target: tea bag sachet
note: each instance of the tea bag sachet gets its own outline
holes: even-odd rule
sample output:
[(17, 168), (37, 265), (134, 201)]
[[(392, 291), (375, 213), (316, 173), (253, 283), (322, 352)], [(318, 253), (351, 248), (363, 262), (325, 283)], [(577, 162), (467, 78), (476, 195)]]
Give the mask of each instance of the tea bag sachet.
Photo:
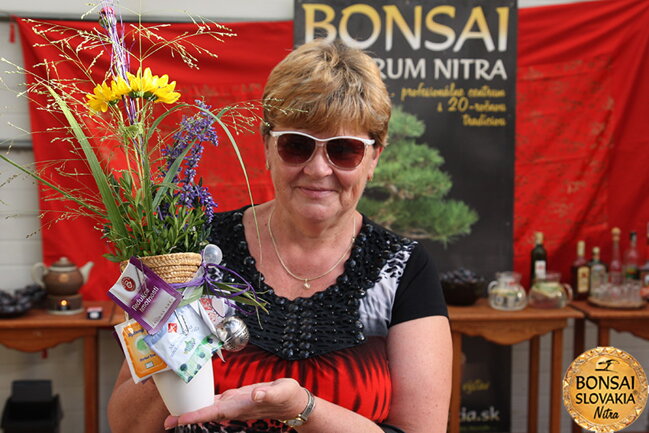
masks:
[(176, 309), (159, 332), (146, 336), (145, 340), (151, 349), (157, 353), (166, 363), (174, 371), (186, 382), (190, 382), (195, 375), (206, 362), (211, 362), (212, 353), (221, 347), (221, 342), (212, 334), (204, 321), (190, 303)]
[(156, 373), (169, 370), (167, 364), (153, 351), (149, 347), (144, 338), (147, 334), (143, 327), (134, 319), (130, 319), (114, 327), (125, 355), (126, 360), (134, 382), (138, 383), (146, 379)]
[(109, 291), (108, 296), (115, 302), (131, 317), (138, 321), (147, 332), (156, 333), (164, 324), (182, 299), (182, 295), (142, 263), (139, 259), (132, 257), (117, 281)]

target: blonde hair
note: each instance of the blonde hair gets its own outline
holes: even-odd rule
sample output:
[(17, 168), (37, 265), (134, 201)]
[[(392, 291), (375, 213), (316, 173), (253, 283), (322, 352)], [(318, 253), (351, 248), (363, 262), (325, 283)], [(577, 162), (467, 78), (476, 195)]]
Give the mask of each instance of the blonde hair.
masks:
[(375, 140), (378, 146), (385, 146), (387, 142), (388, 123), (391, 113), (391, 102), (385, 85), (381, 78), (379, 69), (373, 59), (362, 51), (347, 46), (338, 41), (328, 42), (323, 39), (317, 39), (295, 49), (272, 70), (266, 85), (263, 97), (264, 103), (264, 119), (261, 130), (265, 138), (276, 125), (290, 126), (315, 132), (336, 131), (343, 125), (348, 125), (366, 132)]

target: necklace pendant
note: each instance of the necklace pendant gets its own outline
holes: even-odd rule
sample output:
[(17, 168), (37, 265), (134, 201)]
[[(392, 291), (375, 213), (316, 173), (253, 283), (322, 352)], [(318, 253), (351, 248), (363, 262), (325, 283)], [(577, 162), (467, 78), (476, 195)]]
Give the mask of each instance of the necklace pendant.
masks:
[(303, 284), (304, 288), (308, 290), (309, 289), (311, 288), (311, 285), (309, 284), (307, 279), (305, 279)]

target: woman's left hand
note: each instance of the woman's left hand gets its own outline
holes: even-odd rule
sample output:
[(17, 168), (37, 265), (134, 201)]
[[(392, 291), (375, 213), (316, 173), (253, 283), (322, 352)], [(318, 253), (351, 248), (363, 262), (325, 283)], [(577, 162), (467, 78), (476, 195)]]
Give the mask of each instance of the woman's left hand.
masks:
[(227, 420), (275, 419), (285, 419), (292, 418), (303, 411), (307, 403), (307, 394), (299, 383), (293, 379), (283, 378), (271, 382), (261, 383), (228, 390), (222, 394), (216, 395), (213, 404), (204, 408), (177, 416), (168, 416), (164, 423), (165, 430), (180, 425), (191, 424), (205, 422)]

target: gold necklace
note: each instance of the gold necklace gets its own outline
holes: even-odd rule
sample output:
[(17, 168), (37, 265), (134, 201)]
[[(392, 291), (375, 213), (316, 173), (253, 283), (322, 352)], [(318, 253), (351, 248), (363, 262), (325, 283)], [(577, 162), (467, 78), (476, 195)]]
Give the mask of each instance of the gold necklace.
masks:
[[(295, 279), (303, 282), (303, 287), (307, 290), (311, 288), (309, 281), (313, 281), (322, 278), (334, 270), (347, 255), (353, 246), (356, 237), (353, 235), (349, 246), (338, 260), (334, 264), (334, 265), (325, 272), (315, 277), (302, 277), (295, 274), (287, 267), (280, 255), (271, 227), (271, 221), (274, 211), (274, 206), (269, 215), (267, 224), (270, 238), (276, 255), (280, 264), (286, 272), (289, 275)], [(353, 220), (353, 229), (352, 233), (355, 233), (356, 223), (356, 218), (354, 215)]]

